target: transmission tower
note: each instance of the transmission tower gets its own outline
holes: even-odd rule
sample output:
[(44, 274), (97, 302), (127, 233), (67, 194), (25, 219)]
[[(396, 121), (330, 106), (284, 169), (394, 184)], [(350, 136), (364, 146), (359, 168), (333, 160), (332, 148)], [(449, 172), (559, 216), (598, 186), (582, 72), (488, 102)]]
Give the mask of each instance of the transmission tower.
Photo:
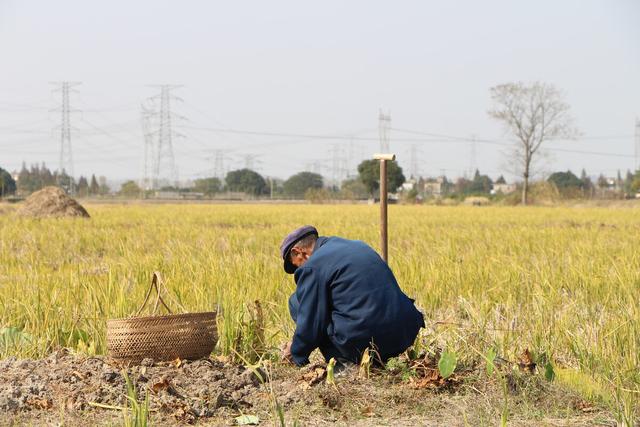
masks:
[(474, 175), (477, 168), (477, 159), (476, 161), (477, 156), (476, 149), (476, 135), (471, 135), (470, 143), (469, 172), (469, 176), (471, 179)]
[(390, 114), (385, 114), (380, 110), (378, 119), (379, 123), (379, 129), (380, 149), (381, 153), (390, 153), (390, 144), (389, 142), (390, 138), (390, 134), (391, 118)]
[(410, 157), (411, 165), (410, 172), (412, 177), (417, 180), (418, 178), (419, 173), (418, 168), (418, 157), (417, 148), (416, 144), (412, 144), (411, 147), (411, 152)]
[[(61, 92), (61, 103), (60, 107), (52, 110), (61, 113), (61, 118), (60, 125), (53, 129), (60, 131), (60, 141), (59, 164), (57, 178), (57, 184), (64, 187), (72, 194), (74, 193), (74, 167), (72, 151), (71, 136), (71, 130), (70, 113), (79, 111), (70, 107), (70, 93), (74, 92), (77, 93), (73, 88), (81, 84), (81, 82), (74, 82), (64, 81), (62, 82), (52, 82), (56, 87), (52, 92)], [(63, 173), (67, 173), (70, 178), (68, 183), (60, 181), (63, 177)]]
[(353, 136), (352, 136), (349, 141), (348, 150), (346, 161), (346, 165), (345, 178), (349, 178), (351, 174), (353, 169), (354, 157), (355, 149)]
[(154, 176), (153, 171), (155, 171), (156, 148), (154, 142), (153, 124), (154, 112), (152, 108), (143, 104), (141, 106), (141, 119), (144, 142), (144, 159), (142, 179), (140, 185), (143, 190), (150, 190), (155, 188)]
[(332, 144), (331, 153), (332, 151), (331, 166), (331, 175), (332, 185), (338, 187), (344, 178), (347, 170), (347, 160), (344, 149), (345, 147), (339, 144)]
[(248, 154), (244, 155), (244, 167), (247, 169), (254, 170), (255, 158), (256, 156), (253, 154)]
[(224, 166), (224, 150), (215, 150), (214, 159), (214, 166), (213, 175), (222, 181), (225, 175)]
[(173, 129), (174, 121), (185, 119), (172, 111), (172, 101), (183, 101), (179, 97), (172, 95), (171, 91), (183, 87), (178, 85), (159, 85), (160, 93), (148, 99), (156, 105), (151, 116), (151, 120), (156, 124), (156, 128), (152, 132), (154, 143), (151, 145), (154, 146), (153, 155), (154, 153), (152, 172), (153, 176), (152, 180), (154, 189), (160, 187), (163, 183), (178, 184), (178, 174), (174, 155), (173, 146), (174, 140), (184, 136)]
[(320, 161), (316, 160), (309, 164), (307, 169), (311, 172), (318, 174), (321, 174), (322, 172), (322, 164)]

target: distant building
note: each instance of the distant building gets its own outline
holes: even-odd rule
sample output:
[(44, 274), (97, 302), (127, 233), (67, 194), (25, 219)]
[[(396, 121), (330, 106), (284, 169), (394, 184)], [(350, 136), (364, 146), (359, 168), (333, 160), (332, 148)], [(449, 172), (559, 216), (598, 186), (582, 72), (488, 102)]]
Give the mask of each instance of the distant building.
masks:
[(440, 197), (448, 193), (449, 189), (449, 184), (444, 176), (441, 176), (437, 178), (430, 178), (426, 180), (423, 184), (423, 191), (426, 196), (431, 196)]
[(505, 195), (510, 194), (516, 191), (516, 184), (500, 183), (494, 183), (491, 192), (492, 195), (498, 194), (502, 194)]
[(410, 191), (416, 188), (417, 182), (414, 178), (411, 178), (407, 180), (402, 184), (402, 190), (405, 191)]

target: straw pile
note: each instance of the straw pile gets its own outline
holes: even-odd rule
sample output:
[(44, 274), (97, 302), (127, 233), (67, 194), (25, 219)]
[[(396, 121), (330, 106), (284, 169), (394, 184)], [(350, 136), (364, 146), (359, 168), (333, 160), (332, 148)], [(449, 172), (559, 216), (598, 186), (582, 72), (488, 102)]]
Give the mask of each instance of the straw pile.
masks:
[(83, 217), (88, 218), (90, 217), (84, 207), (80, 205), (77, 201), (70, 197), (59, 187), (50, 186), (34, 193), (26, 199), (23, 205), (18, 211), (18, 215), (22, 216), (39, 218), (48, 217)]

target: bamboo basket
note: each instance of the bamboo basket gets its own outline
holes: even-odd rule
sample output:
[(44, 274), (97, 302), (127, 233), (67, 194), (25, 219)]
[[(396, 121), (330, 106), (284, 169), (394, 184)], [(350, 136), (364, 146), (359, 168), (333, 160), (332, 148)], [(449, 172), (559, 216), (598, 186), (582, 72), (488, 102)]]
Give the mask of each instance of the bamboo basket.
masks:
[[(160, 295), (161, 277), (158, 272), (154, 272), (152, 282), (142, 305), (134, 317), (121, 319), (112, 319), (107, 321), (107, 348), (109, 356), (119, 361), (137, 363), (148, 357), (156, 361), (169, 361), (177, 359), (195, 359), (206, 357), (212, 352), (217, 340), (216, 311), (210, 312), (177, 314), (173, 314)], [(153, 289), (156, 289), (157, 296), (153, 311), (154, 315), (160, 302), (170, 314), (137, 317), (146, 305)]]

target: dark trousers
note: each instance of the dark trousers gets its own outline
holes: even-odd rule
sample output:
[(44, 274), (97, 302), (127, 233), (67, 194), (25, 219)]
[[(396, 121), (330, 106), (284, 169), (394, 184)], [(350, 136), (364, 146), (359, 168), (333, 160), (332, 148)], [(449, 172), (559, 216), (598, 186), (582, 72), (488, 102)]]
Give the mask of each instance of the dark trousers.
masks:
[(331, 358), (335, 358), (336, 361), (344, 364), (349, 362), (358, 364), (359, 360), (355, 357), (351, 356), (352, 357), (346, 356), (327, 338), (325, 338), (319, 347), (321, 353), (328, 363)]
[[(347, 363), (352, 363), (359, 364), (363, 353), (366, 348), (358, 349), (352, 349), (352, 351), (337, 348), (330, 340), (326, 335), (318, 347), (327, 362), (332, 358), (335, 358), (337, 362), (344, 364)], [(397, 356), (399, 354), (388, 354), (382, 355), (377, 350), (372, 353), (372, 360), (375, 365), (384, 365), (389, 358)], [(299, 303), (294, 292), (289, 299), (289, 308), (290, 314), (294, 322), (296, 322)]]

